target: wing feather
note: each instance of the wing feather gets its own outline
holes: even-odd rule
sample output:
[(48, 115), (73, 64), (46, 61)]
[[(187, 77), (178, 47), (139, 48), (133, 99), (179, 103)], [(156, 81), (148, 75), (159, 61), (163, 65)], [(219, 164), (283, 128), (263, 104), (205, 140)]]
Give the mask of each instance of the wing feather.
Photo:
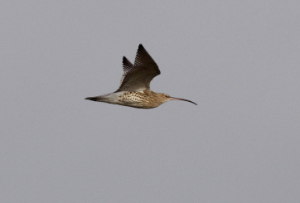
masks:
[(143, 91), (146, 89), (150, 89), (150, 83), (152, 79), (156, 76), (160, 74), (160, 71), (156, 63), (148, 53), (145, 49), (141, 43), (138, 48), (137, 54), (135, 60), (134, 65), (131, 64), (126, 57), (123, 57), (123, 65), (124, 73), (122, 77), (120, 86), (118, 90), (115, 92), (122, 91)]
[(128, 72), (133, 66), (133, 65), (124, 55), (123, 57), (123, 62), (122, 60), (123, 65), (123, 69), (124, 73)]

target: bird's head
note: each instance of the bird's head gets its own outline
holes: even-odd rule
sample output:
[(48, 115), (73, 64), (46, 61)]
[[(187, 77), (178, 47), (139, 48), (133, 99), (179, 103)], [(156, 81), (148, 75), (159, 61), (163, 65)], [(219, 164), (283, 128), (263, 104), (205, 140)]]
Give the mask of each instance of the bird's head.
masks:
[(167, 94), (161, 93), (158, 94), (159, 100), (163, 103), (164, 103), (171, 100), (177, 100), (186, 101), (194, 104), (197, 105), (196, 103), (186, 99), (172, 97)]

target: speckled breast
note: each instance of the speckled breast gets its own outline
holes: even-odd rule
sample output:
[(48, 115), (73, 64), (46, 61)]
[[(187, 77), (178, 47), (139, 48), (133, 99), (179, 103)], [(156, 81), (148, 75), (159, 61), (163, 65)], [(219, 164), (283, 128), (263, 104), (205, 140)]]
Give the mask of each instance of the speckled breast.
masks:
[(156, 101), (155, 96), (148, 92), (142, 92), (144, 93), (138, 92), (124, 92), (124, 94), (120, 96), (119, 100), (121, 105), (129, 106), (137, 108), (154, 108), (158, 106), (155, 101)]

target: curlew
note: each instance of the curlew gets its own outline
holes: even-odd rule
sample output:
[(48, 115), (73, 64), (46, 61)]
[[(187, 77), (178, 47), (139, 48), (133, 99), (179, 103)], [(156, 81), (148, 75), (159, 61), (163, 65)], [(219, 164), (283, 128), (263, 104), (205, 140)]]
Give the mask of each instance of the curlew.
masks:
[(185, 99), (172, 97), (167, 94), (161, 93), (156, 93), (150, 90), (150, 83), (153, 78), (160, 74), (160, 71), (156, 63), (148, 53), (145, 49), (141, 43), (138, 48), (137, 53), (134, 64), (132, 64), (124, 55), (123, 60), (123, 68), (124, 72), (121, 80), (119, 88), (115, 92), (103, 95), (92, 97), (88, 97), (85, 99), (89, 100), (114, 104), (132, 107), (137, 108), (141, 108), (148, 109), (155, 108), (168, 101), (173, 100), (180, 100), (189, 102), (198, 105), (190, 100)]

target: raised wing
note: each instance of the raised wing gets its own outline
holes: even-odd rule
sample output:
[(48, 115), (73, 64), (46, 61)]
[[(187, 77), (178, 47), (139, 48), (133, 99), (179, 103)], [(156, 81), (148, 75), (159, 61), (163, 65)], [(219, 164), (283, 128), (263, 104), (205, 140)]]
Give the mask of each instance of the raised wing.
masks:
[(123, 68), (123, 74), (120, 82), (120, 86), (118, 90), (114, 92), (118, 92), (124, 82), (125, 77), (131, 70), (132, 72), (133, 66), (133, 65), (124, 55), (123, 57), (123, 62), (122, 60)]
[(124, 74), (126, 74), (133, 66), (133, 65), (124, 55), (123, 59), (122, 64), (123, 62), (123, 66)]
[(140, 92), (146, 89), (150, 89), (150, 83), (152, 79), (156, 76), (160, 74), (160, 70), (155, 62), (142, 45), (140, 43), (137, 53), (133, 67), (132, 65), (124, 56), (123, 59), (123, 65), (124, 73), (122, 77), (120, 86), (118, 90), (115, 92), (124, 91), (138, 91)]

